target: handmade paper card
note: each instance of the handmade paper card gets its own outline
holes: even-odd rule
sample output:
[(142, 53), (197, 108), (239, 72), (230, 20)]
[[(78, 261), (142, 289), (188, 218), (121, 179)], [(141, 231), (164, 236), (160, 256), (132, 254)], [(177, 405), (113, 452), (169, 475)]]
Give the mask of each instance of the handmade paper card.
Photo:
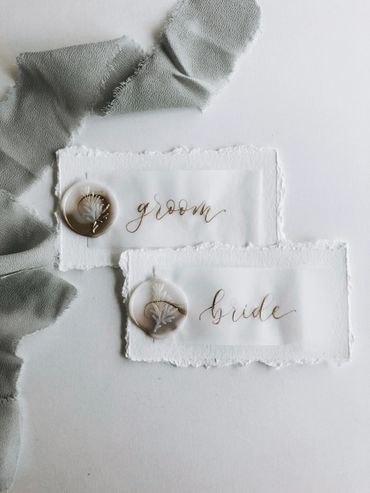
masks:
[(267, 245), (276, 243), (279, 233), (281, 181), (275, 150), (240, 146), (218, 150), (189, 150), (181, 148), (167, 153), (156, 152), (134, 153), (112, 153), (73, 147), (58, 151), (59, 183), (56, 191), (60, 201), (60, 270), (75, 268), (83, 269), (118, 264), (119, 255), (124, 249), (141, 248), (176, 247), (218, 241), (243, 246), (249, 243)]
[(265, 248), (251, 246), (246, 248), (221, 245), (207, 245), (177, 249), (133, 250), (123, 252), (120, 263), (125, 279), (123, 295), (128, 307), (127, 337), (127, 356), (135, 361), (168, 362), (180, 366), (221, 366), (233, 364), (246, 364), (256, 361), (275, 366), (297, 363), (313, 363), (321, 361), (343, 362), (349, 358), (349, 320), (346, 245), (338, 243), (332, 244), (322, 243), (297, 245), (287, 244)]

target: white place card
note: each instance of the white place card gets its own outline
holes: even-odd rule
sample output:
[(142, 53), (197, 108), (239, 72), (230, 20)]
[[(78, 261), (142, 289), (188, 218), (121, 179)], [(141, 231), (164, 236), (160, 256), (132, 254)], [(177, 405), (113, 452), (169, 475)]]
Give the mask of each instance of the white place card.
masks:
[[(340, 363), (349, 359), (350, 346), (347, 270), (347, 249), (343, 243), (288, 244), (264, 248), (251, 246), (244, 248), (221, 245), (206, 245), (176, 249), (132, 250), (122, 253), (120, 263), (125, 279), (123, 294), (124, 300), (131, 303), (127, 326), (127, 356), (134, 361), (167, 362), (180, 366), (220, 366), (258, 362), (274, 366), (332, 361)], [(138, 320), (148, 316), (148, 324), (154, 320), (155, 310), (146, 311), (149, 305), (167, 302), (172, 307), (167, 316), (179, 309), (182, 315), (178, 327), (166, 334), (153, 337), (140, 328)], [(155, 296), (158, 300), (144, 300), (145, 296), (138, 296), (131, 302), (137, 286), (154, 279), (173, 287), (171, 299), (164, 288)], [(176, 290), (184, 294), (186, 304), (179, 295), (176, 301)]]
[(58, 151), (59, 181), (56, 194), (61, 201), (68, 190), (77, 183), (92, 182), (104, 186), (117, 201), (115, 222), (99, 237), (89, 238), (76, 233), (68, 227), (59, 211), (60, 236), (60, 270), (81, 269), (118, 264), (119, 255), (124, 249), (143, 248), (178, 247), (206, 242), (221, 242), (244, 246), (248, 244), (268, 245), (276, 243), (279, 233), (281, 179), (275, 150), (240, 146), (215, 150), (189, 150), (180, 148), (170, 152), (112, 153), (77, 147), (68, 148)]

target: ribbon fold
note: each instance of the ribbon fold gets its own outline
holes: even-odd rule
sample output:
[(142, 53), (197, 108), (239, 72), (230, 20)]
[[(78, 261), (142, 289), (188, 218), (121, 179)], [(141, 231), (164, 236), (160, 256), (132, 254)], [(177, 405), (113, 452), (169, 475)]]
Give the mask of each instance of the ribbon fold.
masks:
[(15, 198), (5, 191), (0, 191), (0, 315), (0, 481), (0, 491), (9, 488), (14, 478), (20, 445), (19, 410), (16, 384), (23, 361), (16, 354), (17, 345), (21, 338), (53, 323), (71, 302), (76, 292), (75, 288), (49, 271), (52, 266), (54, 253), (54, 232), (16, 202)]
[(125, 37), (105, 42), (75, 46), (49, 51), (22, 54), (17, 58), (20, 74), (19, 79), (14, 89), (0, 106), (0, 187), (17, 195), (27, 188), (53, 160), (56, 150), (65, 147), (84, 116), (89, 112), (105, 115), (179, 107), (204, 108), (211, 96), (220, 89), (232, 72), (236, 59), (254, 37), (259, 25), (260, 12), (255, 0), (182, 0), (168, 19), (158, 43), (150, 54), (146, 54), (131, 40)]

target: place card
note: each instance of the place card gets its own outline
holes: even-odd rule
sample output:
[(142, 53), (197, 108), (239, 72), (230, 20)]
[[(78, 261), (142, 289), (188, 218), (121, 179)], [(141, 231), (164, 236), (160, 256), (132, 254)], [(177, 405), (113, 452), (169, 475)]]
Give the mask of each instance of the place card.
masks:
[(258, 362), (274, 366), (332, 361), (340, 363), (349, 359), (350, 345), (348, 293), (347, 250), (344, 243), (321, 243), (313, 244), (284, 244), (263, 248), (252, 246), (245, 248), (218, 244), (176, 249), (130, 250), (122, 254), (120, 263), (125, 279), (123, 297), (128, 309), (127, 334), (127, 357), (136, 361), (167, 362), (180, 366), (220, 366)]
[(57, 152), (59, 180), (56, 192), (61, 204), (58, 211), (59, 225), (59, 266), (61, 270), (80, 269), (118, 264), (119, 255), (125, 249), (171, 247), (178, 247), (206, 242), (221, 242), (244, 246), (248, 244), (267, 245), (276, 243), (280, 234), (281, 200), (281, 178), (275, 150), (240, 146), (215, 150), (191, 150), (180, 148), (170, 152), (112, 153), (77, 147), (66, 148)]

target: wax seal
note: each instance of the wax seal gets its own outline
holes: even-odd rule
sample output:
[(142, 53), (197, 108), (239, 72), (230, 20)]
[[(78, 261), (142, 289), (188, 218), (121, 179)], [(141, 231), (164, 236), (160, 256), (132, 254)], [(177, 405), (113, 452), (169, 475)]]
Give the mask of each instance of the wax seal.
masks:
[(117, 214), (118, 208), (117, 202), (111, 191), (105, 186), (86, 181), (82, 181), (73, 185), (64, 193), (61, 203), (61, 208), (64, 219), (67, 225), (75, 232), (81, 235), (91, 237), (97, 237), (105, 233), (110, 226), (112, 225)]
[(186, 297), (182, 290), (174, 284), (154, 276), (153, 277), (137, 286), (130, 297), (129, 306), (129, 313), (130, 317), (135, 324), (149, 336), (156, 338), (166, 335), (179, 328), (187, 315), (187, 302)]

